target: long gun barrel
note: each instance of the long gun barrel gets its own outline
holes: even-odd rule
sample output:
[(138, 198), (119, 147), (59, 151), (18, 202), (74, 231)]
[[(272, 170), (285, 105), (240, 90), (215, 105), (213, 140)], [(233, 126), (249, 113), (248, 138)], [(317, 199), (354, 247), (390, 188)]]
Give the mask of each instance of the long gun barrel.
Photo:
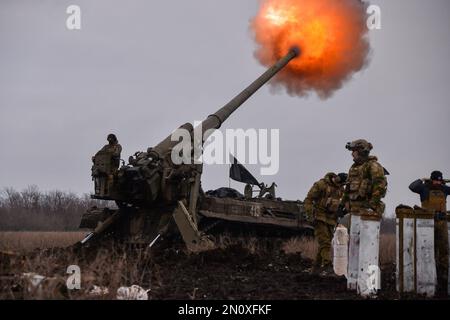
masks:
[[(219, 129), (224, 121), (246, 101), (258, 90), (281, 70), (293, 59), (300, 55), (300, 48), (294, 47), (282, 58), (277, 62), (256, 80), (224, 106), (215, 113), (210, 115), (201, 124), (203, 138), (205, 131), (212, 129)], [(161, 158), (175, 146), (179, 142), (171, 140), (171, 135), (170, 135), (155, 147), (148, 150), (151, 154)], [(181, 128), (193, 130), (191, 125), (185, 124)]]

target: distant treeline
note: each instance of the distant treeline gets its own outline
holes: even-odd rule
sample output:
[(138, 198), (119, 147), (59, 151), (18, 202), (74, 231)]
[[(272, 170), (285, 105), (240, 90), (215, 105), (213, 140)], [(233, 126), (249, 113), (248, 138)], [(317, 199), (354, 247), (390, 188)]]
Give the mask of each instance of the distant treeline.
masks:
[(88, 193), (81, 196), (74, 193), (55, 190), (47, 192), (40, 191), (38, 187), (34, 186), (30, 186), (20, 192), (12, 188), (5, 188), (0, 191), (0, 230), (5, 231), (71, 231), (78, 230), (82, 214), (89, 208), (93, 206), (106, 206), (106, 203), (90, 199)]

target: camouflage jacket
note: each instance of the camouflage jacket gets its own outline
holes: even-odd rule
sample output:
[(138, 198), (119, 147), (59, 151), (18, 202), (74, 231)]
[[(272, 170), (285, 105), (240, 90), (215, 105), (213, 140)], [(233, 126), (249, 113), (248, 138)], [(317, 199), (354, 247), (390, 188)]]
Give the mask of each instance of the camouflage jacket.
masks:
[(113, 170), (115, 170), (119, 168), (120, 164), (120, 159), (121, 155), (122, 147), (119, 143), (116, 143), (111, 145), (109, 144), (105, 145), (100, 151), (101, 152), (105, 152), (110, 154), (111, 156), (111, 164), (112, 164), (114, 168)]
[(337, 175), (333, 173), (328, 173), (324, 178), (316, 182), (310, 190), (305, 200), (304, 199), (305, 210), (310, 219), (312, 219), (335, 225), (337, 220), (336, 213), (340, 204), (344, 189), (342, 186), (336, 184), (331, 180)]
[(118, 158), (120, 161), (120, 157), (122, 149), (121, 145), (118, 143), (110, 145), (110, 144), (105, 145), (100, 151), (102, 152), (106, 152), (110, 153), (113, 158)]
[(343, 202), (350, 207), (348, 208), (350, 212), (356, 210), (363, 208), (371, 209), (380, 215), (384, 212), (385, 206), (381, 199), (385, 197), (387, 190), (387, 180), (385, 174), (385, 169), (378, 163), (378, 159), (374, 156), (370, 156), (367, 160), (362, 163), (354, 163), (350, 169), (344, 195)]

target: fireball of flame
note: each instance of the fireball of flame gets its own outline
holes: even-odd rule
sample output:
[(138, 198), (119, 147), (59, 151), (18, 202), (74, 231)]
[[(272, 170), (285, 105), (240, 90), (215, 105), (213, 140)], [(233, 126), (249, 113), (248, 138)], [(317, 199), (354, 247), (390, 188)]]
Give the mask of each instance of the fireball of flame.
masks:
[(370, 47), (368, 40), (366, 21), (366, 11), (367, 5), (359, 0), (264, 0), (256, 17), (252, 20), (251, 25), (258, 47), (255, 55), (263, 65), (270, 66), (287, 53), (294, 46), (300, 47), (301, 52), (300, 56), (290, 62), (284, 70), (277, 75), (272, 85), (285, 87), (288, 93), (292, 95), (305, 96), (312, 90), (316, 91), (320, 98), (327, 98), (355, 73), (367, 66)]

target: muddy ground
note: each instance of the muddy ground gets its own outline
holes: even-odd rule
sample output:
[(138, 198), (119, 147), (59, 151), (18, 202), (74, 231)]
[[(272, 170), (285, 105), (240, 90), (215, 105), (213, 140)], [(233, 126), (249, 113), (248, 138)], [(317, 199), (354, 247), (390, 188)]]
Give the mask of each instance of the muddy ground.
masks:
[(236, 246), (225, 249), (220, 249), (193, 256), (187, 258), (174, 252), (168, 252), (163, 256), (157, 258), (157, 263), (161, 268), (170, 271), (161, 273), (161, 286), (156, 287), (151, 295), (158, 299), (184, 299), (192, 297), (194, 288), (195, 298), (202, 299), (315, 299), (357, 298), (351, 293), (347, 292), (345, 279), (334, 279), (316, 276), (312, 276), (309, 271), (311, 263), (297, 254), (293, 255), (256, 253), (252, 254), (241, 247)]
[[(251, 253), (239, 246), (224, 248), (187, 257), (175, 251), (168, 251), (157, 257), (155, 262), (160, 269), (160, 281), (152, 292), (152, 297), (156, 299), (183, 299), (195, 297), (197, 299), (265, 299), (269, 300), (314, 299), (360, 299), (355, 293), (346, 290), (346, 279), (342, 277), (328, 277), (311, 274), (312, 260), (302, 258), (300, 254), (284, 254), (279, 251)], [(380, 293), (379, 298), (388, 299), (397, 299), (399, 295), (395, 294), (395, 280), (393, 276), (393, 266), (385, 266), (385, 275), (383, 279), (383, 289)]]
[[(188, 253), (181, 244), (155, 248), (152, 252), (135, 249), (111, 249), (93, 250), (80, 252), (69, 249), (54, 249), (36, 250), (23, 256), (4, 255), (1, 260), (0, 295), (1, 299), (114, 299), (118, 286), (137, 284), (149, 290), (149, 299), (243, 299), (262, 300), (331, 299), (362, 299), (353, 292), (347, 291), (345, 278), (327, 277), (312, 275), (310, 269), (313, 261), (298, 254), (285, 254), (277, 244), (271, 244), (251, 250), (239, 244), (195, 254)], [(383, 265), (382, 270), (382, 289), (377, 299), (422, 298), (414, 296), (400, 297), (395, 290), (395, 280), (394, 265)], [(20, 275), (26, 272), (33, 272), (53, 278), (58, 285), (48, 286), (46, 293), (31, 291)], [(69, 264), (78, 264), (82, 271), (82, 290), (67, 291), (65, 287), (66, 269)], [(94, 296), (88, 293), (93, 284), (109, 288), (110, 293), (100, 296)]]

